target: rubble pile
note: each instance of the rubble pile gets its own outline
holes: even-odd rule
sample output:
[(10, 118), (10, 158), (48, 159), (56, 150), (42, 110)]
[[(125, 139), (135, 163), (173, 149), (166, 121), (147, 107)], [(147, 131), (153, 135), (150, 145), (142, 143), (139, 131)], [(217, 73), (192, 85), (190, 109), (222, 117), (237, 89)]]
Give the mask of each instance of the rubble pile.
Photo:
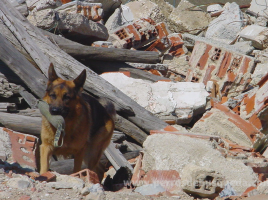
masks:
[[(268, 18), (264, 1), (237, 0), (233, 2), (209, 0), (181, 0), (175, 6), (163, 0), (140, 0), (124, 2), (117, 0), (1, 0), (0, 5), (0, 175), (0, 199), (36, 200), (41, 199), (189, 199), (214, 199), (218, 200), (237, 199), (268, 199), (268, 193), (268, 73)], [(115, 130), (110, 144), (101, 159), (104, 177), (101, 181), (95, 173), (84, 166), (82, 171), (72, 174), (73, 158), (52, 157), (50, 167), (50, 171), (39, 175), (39, 154), (41, 122), (42, 116), (37, 106), (39, 101), (45, 95), (49, 63), (53, 63), (60, 78), (73, 79), (85, 68), (88, 75), (84, 87), (84, 96), (90, 95), (99, 98), (107, 98), (114, 103), (116, 111)]]

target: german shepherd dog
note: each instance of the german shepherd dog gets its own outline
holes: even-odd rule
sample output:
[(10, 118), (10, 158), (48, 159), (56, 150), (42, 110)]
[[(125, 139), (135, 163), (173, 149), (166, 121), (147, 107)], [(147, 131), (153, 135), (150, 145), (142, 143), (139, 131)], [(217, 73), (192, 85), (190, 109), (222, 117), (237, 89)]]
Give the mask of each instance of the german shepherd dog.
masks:
[(83, 70), (79, 76), (72, 81), (64, 80), (58, 77), (54, 69), (53, 63), (51, 64), (48, 73), (48, 80), (46, 92), (43, 100), (47, 102), (49, 106), (49, 110), (52, 115), (61, 115), (65, 121), (65, 134), (62, 146), (55, 148), (53, 144), (56, 130), (43, 115), (42, 122), (41, 137), (42, 143), (40, 147), (40, 174), (49, 171), (49, 160), (52, 155), (62, 155), (66, 157), (70, 155), (74, 155), (74, 165), (73, 172), (77, 172), (81, 170), (82, 162), (84, 162), (89, 169), (96, 172), (101, 177), (98, 171), (98, 166), (100, 158), (106, 148), (109, 144), (114, 128), (114, 120), (115, 112), (114, 105), (110, 102), (103, 99), (99, 101), (88, 95), (86, 101), (83, 97), (82, 92), (86, 77), (86, 70)]

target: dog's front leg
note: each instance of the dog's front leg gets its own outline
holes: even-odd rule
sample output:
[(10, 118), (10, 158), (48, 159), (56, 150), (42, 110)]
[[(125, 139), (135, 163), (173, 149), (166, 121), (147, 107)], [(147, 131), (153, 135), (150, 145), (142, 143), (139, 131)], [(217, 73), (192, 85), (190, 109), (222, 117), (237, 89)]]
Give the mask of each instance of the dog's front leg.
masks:
[(51, 145), (43, 144), (40, 147), (40, 174), (42, 174), (48, 171), (49, 169), (49, 161), (53, 151), (53, 147)]
[(74, 173), (80, 171), (81, 169), (82, 164), (85, 151), (85, 148), (82, 148), (79, 152), (75, 154), (74, 159), (74, 167), (73, 171)]

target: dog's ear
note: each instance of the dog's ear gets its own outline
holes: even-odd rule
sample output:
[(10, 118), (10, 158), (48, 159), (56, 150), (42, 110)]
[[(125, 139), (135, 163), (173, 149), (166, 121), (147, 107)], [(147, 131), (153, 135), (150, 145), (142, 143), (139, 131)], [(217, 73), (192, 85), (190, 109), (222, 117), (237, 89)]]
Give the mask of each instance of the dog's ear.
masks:
[(54, 65), (51, 63), (49, 67), (48, 74), (49, 83), (50, 81), (51, 83), (58, 78), (58, 74), (57, 76), (56, 72), (54, 68)]
[(82, 88), (85, 82), (86, 78), (86, 70), (84, 69), (78, 77), (73, 81), (75, 85), (76, 88), (78, 89)]

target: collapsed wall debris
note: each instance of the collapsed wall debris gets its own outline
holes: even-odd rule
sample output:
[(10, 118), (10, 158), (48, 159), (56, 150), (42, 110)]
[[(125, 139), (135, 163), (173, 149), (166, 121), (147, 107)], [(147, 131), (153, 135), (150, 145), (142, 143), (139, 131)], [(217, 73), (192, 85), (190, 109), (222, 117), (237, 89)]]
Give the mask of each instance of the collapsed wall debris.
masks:
[[(267, 194), (265, 187), (268, 175), (267, 170), (268, 163), (267, 156), (268, 139), (267, 132), (267, 47), (267, 20), (261, 6), (252, 1), (251, 6), (248, 1), (225, 2), (184, 0), (180, 2), (176, 8), (162, 0), (141, 0), (129, 2), (123, 6), (121, 1), (99, 0), (90, 1), (52, 0), (1, 0), (0, 5), (0, 141), (0, 174), (4, 181), (0, 188), (0, 197), (15, 199), (23, 193), (25, 198), (42, 198), (46, 196), (56, 199), (63, 199), (62, 191), (70, 191), (70, 198), (105, 199), (105, 195), (112, 199), (126, 199), (130, 194), (141, 200), (147, 195), (157, 198), (164, 195), (167, 199), (177, 195), (183, 199), (203, 198), (218, 199), (257, 197), (266, 198)], [(57, 157), (51, 161), (51, 172), (38, 175), (41, 115), (37, 107), (37, 101), (43, 97), (46, 86), (48, 65), (53, 63), (59, 76), (66, 79), (73, 79), (84, 69), (88, 70), (83, 96), (105, 97), (111, 100), (115, 105), (117, 113), (115, 121), (116, 127), (112, 138), (112, 142), (100, 161), (103, 166), (104, 180), (99, 180), (96, 174), (88, 169), (72, 174), (73, 159)], [(48, 193), (35, 193), (33, 187)], [(9, 194), (4, 192), (8, 188), (14, 192)]]

